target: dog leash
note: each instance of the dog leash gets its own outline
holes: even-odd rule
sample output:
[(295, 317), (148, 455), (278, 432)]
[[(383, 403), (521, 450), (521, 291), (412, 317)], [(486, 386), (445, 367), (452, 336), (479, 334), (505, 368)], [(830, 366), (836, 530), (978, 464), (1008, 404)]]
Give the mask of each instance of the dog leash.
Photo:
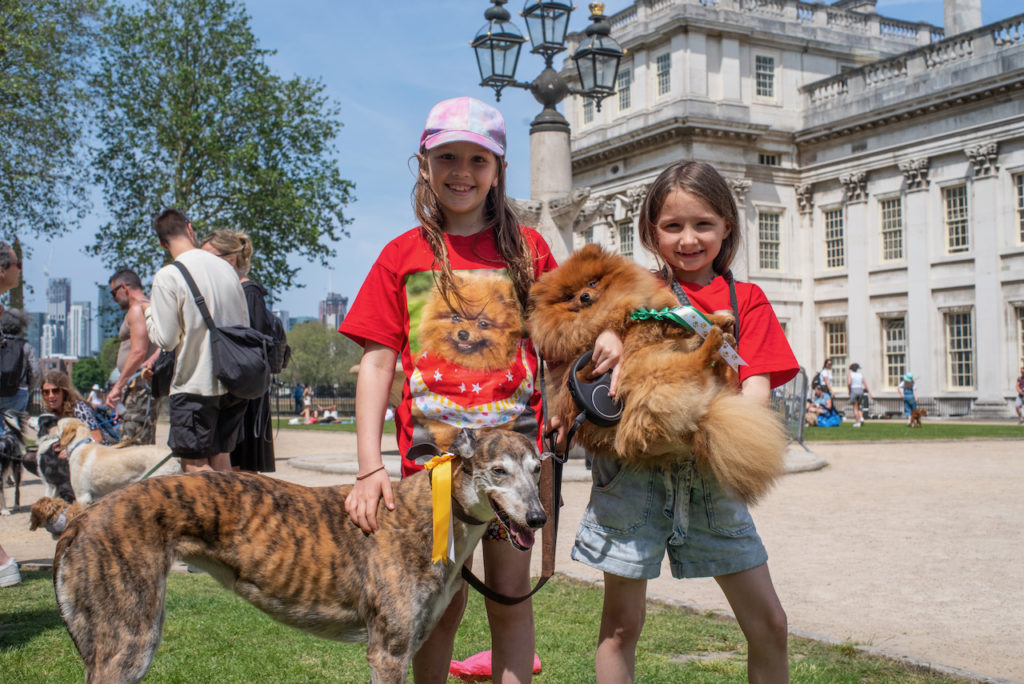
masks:
[(140, 481), (148, 478), (174, 456), (173, 451), (166, 456), (157, 464), (147, 472), (140, 478)]
[[(554, 574), (557, 534), (561, 501), (561, 491), (563, 467), (568, 454), (568, 449), (562, 457), (557, 456), (552, 432), (545, 435), (550, 450), (542, 461), (539, 487), (542, 506), (548, 514), (548, 519), (541, 531), (542, 539), (542, 551), (541, 574), (536, 584), (529, 593), (521, 596), (511, 597), (491, 589), (464, 565), (461, 573), (464, 580), (487, 599), (505, 605), (515, 605), (532, 597)], [(541, 391), (542, 407), (545, 412), (547, 405), (544, 366), (544, 361), (538, 352), (538, 380)], [(464, 522), (474, 524), (463, 518), (459, 518)]]

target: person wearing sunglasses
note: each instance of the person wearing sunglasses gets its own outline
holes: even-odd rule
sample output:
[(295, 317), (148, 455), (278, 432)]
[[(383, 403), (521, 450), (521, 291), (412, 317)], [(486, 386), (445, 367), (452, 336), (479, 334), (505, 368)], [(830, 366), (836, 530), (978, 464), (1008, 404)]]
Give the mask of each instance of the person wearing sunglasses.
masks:
[[(21, 277), (22, 267), (21, 259), (17, 255), (13, 248), (6, 242), (0, 240), (0, 294), (8, 291), (14, 288), (18, 283)], [(0, 314), (4, 310), (0, 305)]]
[(74, 417), (84, 422), (88, 425), (93, 440), (100, 443), (113, 444), (113, 440), (104, 435), (92, 409), (73, 386), (69, 376), (64, 372), (57, 370), (49, 370), (43, 376), (41, 391), (42, 404), (45, 412), (53, 413), (57, 418)]

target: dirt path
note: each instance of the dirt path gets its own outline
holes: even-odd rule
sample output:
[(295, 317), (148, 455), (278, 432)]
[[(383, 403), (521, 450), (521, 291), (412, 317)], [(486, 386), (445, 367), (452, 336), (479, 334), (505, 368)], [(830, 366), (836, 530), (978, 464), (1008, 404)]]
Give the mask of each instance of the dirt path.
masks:
[[(1021, 555), (1024, 544), (1024, 440), (813, 445), (831, 464), (821, 471), (788, 475), (753, 513), (770, 555), (769, 567), (793, 629), (872, 646), (888, 652), (996, 678), (1024, 681), (1024, 603), (1021, 599), (1024, 571)], [(354, 452), (354, 436), (339, 433), (282, 431), (277, 443), (280, 478), (309, 485), (351, 482), (351, 476), (297, 469), (287, 462), (293, 458)], [(53, 543), (45, 532), (28, 532), (28, 506), (43, 494), (38, 480), (29, 476), (22, 492), (23, 507), (14, 515), (0, 518), (0, 544), (21, 562), (52, 559)], [(713, 579), (674, 581), (665, 567), (661, 577), (649, 584), (649, 594), (709, 610), (730, 610)], [(589, 488), (585, 482), (566, 482), (557, 568), (562, 572), (599, 581), (599, 575), (568, 558), (576, 525), (586, 504)]]

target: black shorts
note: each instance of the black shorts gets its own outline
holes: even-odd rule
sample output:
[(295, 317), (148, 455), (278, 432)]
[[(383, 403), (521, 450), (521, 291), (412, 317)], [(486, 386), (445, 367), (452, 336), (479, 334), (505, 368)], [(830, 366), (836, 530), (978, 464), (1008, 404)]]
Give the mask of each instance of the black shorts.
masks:
[(228, 394), (213, 397), (183, 393), (170, 395), (170, 430), (168, 444), (175, 456), (185, 459), (206, 459), (221, 453), (230, 453), (239, 441), (243, 419), (248, 401)]

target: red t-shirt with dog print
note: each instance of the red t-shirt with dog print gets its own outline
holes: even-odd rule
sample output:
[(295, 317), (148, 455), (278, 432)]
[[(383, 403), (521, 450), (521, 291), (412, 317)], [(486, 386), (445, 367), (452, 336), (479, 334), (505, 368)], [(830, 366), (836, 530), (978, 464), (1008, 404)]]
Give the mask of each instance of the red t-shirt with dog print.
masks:
[[(537, 380), (537, 360), (531, 344), (524, 338), (525, 324), (502, 259), (498, 253), (493, 228), (468, 236), (445, 235), (449, 261), (455, 277), (454, 285), (466, 300), (464, 306), (450, 305), (439, 295), (433, 275), (437, 269), (432, 251), (418, 226), (391, 241), (381, 252), (338, 330), (362, 346), (371, 341), (399, 351), (402, 368), (406, 370), (401, 403), (395, 413), (403, 477), (422, 468), (411, 459), (424, 454), (419, 447), (435, 443), (444, 450), (460, 428), (509, 427), (536, 437), (541, 447), (537, 426), (542, 424), (541, 400)], [(534, 229), (520, 227), (533, 256), (535, 278), (557, 265), (548, 245)]]
[[(786, 383), (799, 372), (799, 366), (783, 330), (769, 301), (761, 288), (752, 283), (736, 281), (735, 285), (738, 311), (736, 313), (739, 328), (738, 353), (747, 365), (739, 367), (739, 382), (753, 375), (770, 374), (770, 383), (773, 388)], [(691, 283), (679, 281), (694, 307), (706, 314), (732, 309), (728, 281), (719, 275), (708, 285), (701, 287)]]

